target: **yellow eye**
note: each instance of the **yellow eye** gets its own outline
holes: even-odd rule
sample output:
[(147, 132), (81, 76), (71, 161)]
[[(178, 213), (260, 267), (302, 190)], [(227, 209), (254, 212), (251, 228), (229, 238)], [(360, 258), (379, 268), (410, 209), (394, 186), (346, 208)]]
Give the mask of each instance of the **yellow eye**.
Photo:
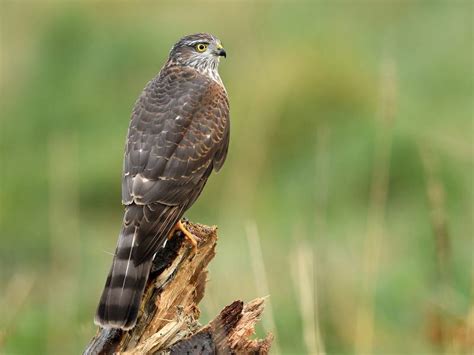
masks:
[(200, 52), (201, 53), (205, 51), (206, 51), (206, 50), (208, 46), (209, 45), (202, 43), (200, 43), (195, 46), (196, 51)]

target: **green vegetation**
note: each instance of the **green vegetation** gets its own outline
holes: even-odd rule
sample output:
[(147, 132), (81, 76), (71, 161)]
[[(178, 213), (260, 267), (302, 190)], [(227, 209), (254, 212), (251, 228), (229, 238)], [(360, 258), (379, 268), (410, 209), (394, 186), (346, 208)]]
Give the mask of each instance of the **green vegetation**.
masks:
[[(221, 173), (212, 176), (202, 196), (186, 216), (196, 222), (219, 225), (218, 255), (212, 263), (209, 286), (201, 306), (204, 322), (237, 297), (248, 301), (266, 291), (259, 279), (267, 281), (279, 350), (285, 354), (311, 353), (323, 347), (330, 354), (373, 353), (381, 354), (464, 353), (469, 350), (466, 321), (473, 316), (473, 75), (473, 7), (469, 1), (264, 2), (87, 2), (81, 3), (4, 1), (0, 3), (1, 78), (0, 145), (0, 354), (79, 354), (95, 331), (93, 315), (111, 260), (121, 220), (120, 181), (123, 147), (131, 106), (146, 82), (158, 72), (172, 44), (183, 35), (204, 30), (220, 37), (229, 55), (219, 70), (231, 97), (232, 134), (229, 157)], [(255, 275), (248, 235), (256, 240), (256, 224), (266, 273)]]

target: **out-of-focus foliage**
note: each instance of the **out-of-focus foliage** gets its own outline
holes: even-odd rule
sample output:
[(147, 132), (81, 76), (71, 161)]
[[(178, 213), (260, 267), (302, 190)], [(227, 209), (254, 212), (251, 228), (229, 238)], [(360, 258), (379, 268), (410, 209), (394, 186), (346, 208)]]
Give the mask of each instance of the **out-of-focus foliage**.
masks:
[[(110, 263), (121, 219), (120, 182), (123, 147), (131, 107), (143, 87), (160, 69), (172, 44), (184, 34), (205, 31), (219, 36), (229, 54), (220, 71), (231, 100), (232, 130), (230, 151), (223, 171), (211, 178), (202, 196), (186, 216), (196, 222), (219, 225), (220, 240), (202, 310), (205, 321), (236, 298), (251, 299), (269, 291), (278, 349), (284, 354), (309, 353), (323, 347), (329, 353), (435, 353), (443, 351), (467, 351), (466, 322), (472, 312), (473, 160), (473, 3), (460, 1), (251, 2), (116, 2), (2, 1), (0, 8), (1, 71), (0, 154), (0, 352), (10, 354), (78, 354), (96, 330), (91, 321)], [(254, 274), (254, 255), (255, 225), (258, 231), (266, 274)]]

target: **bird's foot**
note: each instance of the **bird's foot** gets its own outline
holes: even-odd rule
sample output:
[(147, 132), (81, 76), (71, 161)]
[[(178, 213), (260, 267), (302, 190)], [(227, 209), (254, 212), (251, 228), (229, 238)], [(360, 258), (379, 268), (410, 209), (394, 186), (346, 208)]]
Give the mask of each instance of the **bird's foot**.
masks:
[(192, 244), (194, 252), (197, 252), (198, 243), (200, 242), (200, 238), (199, 238), (193, 234), (188, 230), (186, 228), (182, 222), (181, 220), (176, 223), (176, 224), (172, 233), (171, 232), (168, 238), (169, 239), (173, 236), (176, 231), (181, 231), (184, 235), (189, 241)]

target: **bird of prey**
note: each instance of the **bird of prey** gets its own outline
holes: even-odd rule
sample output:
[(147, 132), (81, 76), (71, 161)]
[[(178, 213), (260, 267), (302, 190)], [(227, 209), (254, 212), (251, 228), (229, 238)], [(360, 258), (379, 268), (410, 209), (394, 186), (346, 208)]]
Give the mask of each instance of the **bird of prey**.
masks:
[(122, 226), (113, 260), (95, 317), (95, 324), (105, 328), (120, 328), (125, 330), (133, 328), (136, 323), (140, 302), (155, 254), (162, 248), (170, 234), (179, 229), (196, 245), (196, 241), (180, 222), (183, 214), (196, 200), (202, 191), (212, 170), (218, 171), (225, 161), (228, 149), (230, 124), (228, 96), (218, 72), (219, 59), (227, 54), (216, 36), (204, 33), (183, 36), (172, 48), (168, 59), (157, 76), (148, 83), (136, 102), (132, 112), (125, 149), (122, 183), (122, 202), (125, 208)]

